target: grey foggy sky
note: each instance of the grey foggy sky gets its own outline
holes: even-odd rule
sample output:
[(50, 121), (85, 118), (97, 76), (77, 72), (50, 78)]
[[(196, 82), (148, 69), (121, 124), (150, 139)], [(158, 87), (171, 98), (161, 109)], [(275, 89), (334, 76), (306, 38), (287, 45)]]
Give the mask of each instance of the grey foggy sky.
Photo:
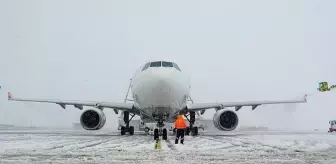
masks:
[[(306, 93), (311, 93), (307, 104), (294, 105), (289, 109), (297, 108), (292, 112), (286, 112), (283, 105), (271, 105), (259, 107), (254, 112), (248, 107), (244, 107), (239, 111), (240, 125), (265, 125), (278, 128), (299, 128), (303, 125), (307, 128), (327, 128), (329, 119), (336, 119), (336, 92), (317, 93), (318, 82), (325, 80), (336, 84), (335, 70), (336, 28), (334, 8), (336, 1), (309, 0), (283, 1), (222, 1), (82, 1), (26, 1), (0, 0), (0, 85), (2, 86), (0, 104), (0, 123), (28, 125), (31, 121), (33, 125), (56, 126), (71, 126), (71, 122), (78, 122), (81, 111), (69, 105), (65, 111), (60, 106), (53, 104), (14, 102), (7, 102), (7, 91), (11, 91), (13, 96), (31, 98), (53, 98), (79, 100), (97, 100), (122, 102), (128, 87), (129, 79), (139, 67), (149, 60), (174, 60), (183, 71), (189, 74), (192, 81), (192, 98), (198, 102), (289, 99), (299, 97)], [(114, 129), (118, 126), (116, 116), (112, 110), (105, 109), (108, 121), (103, 129)], [(215, 110), (208, 110), (205, 117), (211, 118)]]

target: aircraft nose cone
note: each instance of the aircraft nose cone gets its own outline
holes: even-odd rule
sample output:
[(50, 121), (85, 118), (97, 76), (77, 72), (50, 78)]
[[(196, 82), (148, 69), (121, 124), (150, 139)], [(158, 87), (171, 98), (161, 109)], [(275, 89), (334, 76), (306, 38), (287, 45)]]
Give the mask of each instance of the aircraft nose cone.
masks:
[(161, 92), (169, 92), (172, 84), (171, 81), (171, 79), (164, 77), (156, 77), (158, 78), (154, 80), (155, 82), (155, 84), (153, 90)]
[[(150, 69), (142, 74), (141, 75), (140, 81), (133, 90), (139, 95), (136, 98), (140, 108), (147, 109), (149, 110), (148, 113), (162, 113), (162, 108), (173, 109), (171, 108), (178, 109), (184, 104), (183, 96), (188, 94), (188, 80), (184, 76), (184, 75), (178, 72), (173, 69), (163, 68), (156, 68), (154, 69)], [(149, 111), (153, 108), (156, 108), (161, 111)]]

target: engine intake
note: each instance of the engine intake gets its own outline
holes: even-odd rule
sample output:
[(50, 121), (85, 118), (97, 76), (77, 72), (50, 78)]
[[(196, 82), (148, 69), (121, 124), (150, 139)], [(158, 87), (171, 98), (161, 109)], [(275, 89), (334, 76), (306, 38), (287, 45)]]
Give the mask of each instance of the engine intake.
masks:
[(225, 110), (223, 109), (216, 112), (213, 117), (213, 122), (215, 127), (220, 130), (227, 131), (231, 131), (235, 129), (236, 129), (237, 126), (239, 121), (237, 114), (233, 111), (229, 110)]
[(98, 109), (88, 109), (83, 112), (80, 117), (80, 123), (82, 127), (86, 130), (98, 130), (102, 128), (105, 125), (106, 121), (106, 117), (103, 111), (102, 111)]

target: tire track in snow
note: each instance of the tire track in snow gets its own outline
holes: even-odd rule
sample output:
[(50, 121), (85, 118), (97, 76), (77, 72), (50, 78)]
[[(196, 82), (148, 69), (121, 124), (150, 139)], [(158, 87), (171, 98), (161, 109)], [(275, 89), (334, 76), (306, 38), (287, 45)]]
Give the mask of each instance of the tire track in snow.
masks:
[(145, 138), (141, 136), (129, 136), (126, 140), (122, 140), (121, 142), (115, 145), (107, 147), (109, 148), (107, 149), (138, 149), (136, 148), (140, 146), (141, 151), (142, 150), (147, 150), (145, 149), (151, 150), (153, 149), (148, 149), (148, 145), (151, 145), (153, 140), (150, 138), (145, 137)]
[(78, 140), (70, 142), (62, 143), (63, 144), (53, 146), (49, 148), (43, 149), (46, 150), (54, 150), (66, 147), (66, 146), (70, 146), (74, 144), (81, 144), (87, 142), (92, 142), (97, 140), (95, 139), (89, 139), (82, 141), (78, 141)]
[(227, 143), (231, 145), (232, 146), (226, 146), (228, 145), (224, 146), (221, 146), (213, 149), (213, 150), (216, 149), (227, 149), (239, 147), (241, 146), (242, 147), (250, 147), (247, 145), (243, 144), (239, 145), (241, 144), (235, 144), (231, 142), (233, 141), (227, 140), (218, 140), (214, 138), (211, 137), (199, 136), (199, 138), (209, 140), (209, 141), (213, 141), (227, 144)]
[[(252, 145), (249, 143), (245, 143), (241, 142), (243, 144), (238, 144), (233, 142), (237, 142), (237, 141), (235, 141), (231, 139), (225, 138), (227, 140), (222, 140), (210, 137), (207, 137), (201, 136), (201, 138), (206, 139), (208, 140), (217, 142), (222, 143), (228, 143), (232, 145), (233, 146), (225, 146), (217, 148), (215, 149), (223, 149), (227, 148), (228, 149), (232, 148), (243, 147), (247, 148), (252, 147)], [(254, 146), (255, 146), (254, 144), (253, 147)], [(241, 141), (238, 141), (239, 142)]]
[[(230, 138), (226, 138), (210, 137), (206, 137), (202, 136), (202, 138), (217, 142), (224, 143), (228, 143), (234, 146), (229, 146), (218, 148), (216, 149), (221, 149), (225, 148), (229, 149), (230, 148), (241, 147), (250, 148), (254, 147), (255, 150), (256, 149), (258, 149), (263, 150), (267, 152), (270, 150), (265, 149), (255, 148), (257, 145), (258, 146), (262, 146), (272, 148), (272, 150), (286, 151), (290, 151), (291, 150), (287, 148), (283, 148), (271, 145), (264, 144), (258, 141), (254, 142), (242, 141), (241, 138), (237, 140), (237, 139)], [(234, 143), (236, 142), (240, 142), (242, 144)], [(224, 139), (226, 140), (221, 140)], [(248, 140), (250, 139), (245, 139)]]
[(177, 149), (173, 144), (169, 138), (168, 139), (164, 141), (166, 142), (168, 148), (171, 150), (178, 151)]
[[(280, 147), (272, 145), (265, 144), (259, 141), (254, 139), (242, 138), (238, 138), (238, 140), (235, 140), (236, 142), (240, 142), (247, 145), (256, 145), (263, 146), (275, 149), (282, 151), (289, 151), (292, 149)], [(233, 139), (230, 140), (233, 141), (234, 141)], [(246, 140), (244, 141), (241, 140)], [(295, 149), (294, 151), (296, 151)], [(250, 141), (247, 141), (248, 140)]]
[[(102, 139), (101, 137), (97, 138), (92, 137), (88, 138), (73, 138), (71, 139), (76, 141), (69, 141), (62, 139), (66, 142), (61, 143), (57, 143), (49, 148), (42, 149), (51, 151), (60, 149), (63, 150), (76, 150), (83, 149), (88, 147), (92, 147), (105, 143), (116, 140), (121, 139), (123, 139), (123, 137), (113, 138), (104, 139), (105, 137)], [(85, 144), (86, 143), (88, 144)], [(85, 145), (82, 145), (83, 144)], [(80, 145), (82, 146), (79, 146)]]
[(71, 149), (72, 151), (84, 149), (93, 147), (106, 143), (113, 141), (123, 140), (123, 139), (131, 137), (129, 136), (123, 136), (125, 137), (111, 138), (105, 139), (101, 139), (97, 140), (97, 139), (94, 140), (90, 140), (88, 144), (82, 145), (84, 146), (75, 147)]
[(152, 142), (151, 138), (145, 138), (141, 137), (141, 138), (137, 136), (135, 137), (137, 138), (133, 138), (133, 137), (129, 140), (125, 140), (126, 143), (127, 141), (127, 145), (124, 146), (131, 147), (138, 146), (140, 144), (148, 144), (152, 143), (151, 140)]
[(110, 140), (112, 139), (105, 139), (107, 140), (102, 140), (95, 142), (92, 143), (87, 145), (82, 146), (75, 148), (77, 149), (75, 150), (88, 148), (103, 144), (104, 143), (106, 143), (110, 141), (116, 140), (117, 139)]

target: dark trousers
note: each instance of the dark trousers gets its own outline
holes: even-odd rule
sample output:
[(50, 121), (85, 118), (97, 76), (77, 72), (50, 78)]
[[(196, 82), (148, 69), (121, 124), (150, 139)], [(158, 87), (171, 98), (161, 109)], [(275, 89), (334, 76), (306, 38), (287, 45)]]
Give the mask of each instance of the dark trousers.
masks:
[(180, 143), (183, 144), (184, 138), (185, 129), (176, 129), (176, 135), (175, 144), (178, 144), (178, 141), (181, 136)]

